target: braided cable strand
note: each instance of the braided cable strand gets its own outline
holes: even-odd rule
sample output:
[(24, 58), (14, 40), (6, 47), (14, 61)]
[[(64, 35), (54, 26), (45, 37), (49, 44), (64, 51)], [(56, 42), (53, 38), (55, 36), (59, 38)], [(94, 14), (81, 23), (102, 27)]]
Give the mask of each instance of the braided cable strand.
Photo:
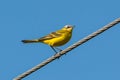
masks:
[(114, 26), (120, 22), (120, 18), (117, 19), (107, 25), (100, 29), (95, 32), (94, 32), (81, 40), (72, 45), (64, 50), (49, 58), (36, 66), (27, 71), (15, 78), (12, 80), (20, 80), (25, 77), (29, 75), (39, 69), (51, 62), (56, 59), (60, 57), (73, 49), (86, 42), (96, 36), (110, 28)]

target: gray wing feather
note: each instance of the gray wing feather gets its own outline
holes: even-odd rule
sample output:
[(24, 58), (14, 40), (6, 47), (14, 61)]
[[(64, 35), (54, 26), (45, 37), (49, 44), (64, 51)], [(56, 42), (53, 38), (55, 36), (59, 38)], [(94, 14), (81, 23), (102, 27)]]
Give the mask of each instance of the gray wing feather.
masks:
[(42, 41), (43, 40), (48, 40), (54, 38), (62, 36), (60, 35), (62, 34), (55, 32), (53, 32), (45, 36), (38, 39), (38, 40)]

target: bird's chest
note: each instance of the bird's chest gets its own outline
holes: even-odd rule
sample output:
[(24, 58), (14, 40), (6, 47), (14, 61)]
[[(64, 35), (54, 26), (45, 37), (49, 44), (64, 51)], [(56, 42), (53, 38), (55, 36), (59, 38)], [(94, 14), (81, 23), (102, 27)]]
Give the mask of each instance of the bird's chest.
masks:
[(53, 44), (51, 45), (56, 46), (61, 46), (65, 44), (70, 40), (71, 36), (72, 35), (66, 34), (62, 35), (61, 37), (57, 38), (52, 42)]

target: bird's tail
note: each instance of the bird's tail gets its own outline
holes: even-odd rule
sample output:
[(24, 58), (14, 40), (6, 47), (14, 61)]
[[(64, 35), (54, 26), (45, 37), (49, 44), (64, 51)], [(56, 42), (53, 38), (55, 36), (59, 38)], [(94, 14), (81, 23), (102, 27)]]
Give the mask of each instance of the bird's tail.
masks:
[(22, 40), (23, 43), (34, 43), (38, 42), (38, 40)]

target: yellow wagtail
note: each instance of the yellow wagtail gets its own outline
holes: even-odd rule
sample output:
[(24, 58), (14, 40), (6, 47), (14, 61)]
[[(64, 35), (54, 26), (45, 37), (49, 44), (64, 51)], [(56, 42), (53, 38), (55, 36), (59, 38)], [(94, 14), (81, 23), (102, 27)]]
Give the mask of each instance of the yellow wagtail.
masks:
[(56, 52), (55, 48), (61, 51), (62, 50), (56, 47), (61, 46), (67, 43), (70, 39), (72, 35), (72, 31), (74, 26), (70, 25), (65, 25), (62, 29), (58, 30), (55, 32), (53, 32), (45, 36), (38, 39), (30, 40), (22, 40), (23, 43), (36, 43), (40, 42), (48, 45), (57, 53), (57, 50)]

